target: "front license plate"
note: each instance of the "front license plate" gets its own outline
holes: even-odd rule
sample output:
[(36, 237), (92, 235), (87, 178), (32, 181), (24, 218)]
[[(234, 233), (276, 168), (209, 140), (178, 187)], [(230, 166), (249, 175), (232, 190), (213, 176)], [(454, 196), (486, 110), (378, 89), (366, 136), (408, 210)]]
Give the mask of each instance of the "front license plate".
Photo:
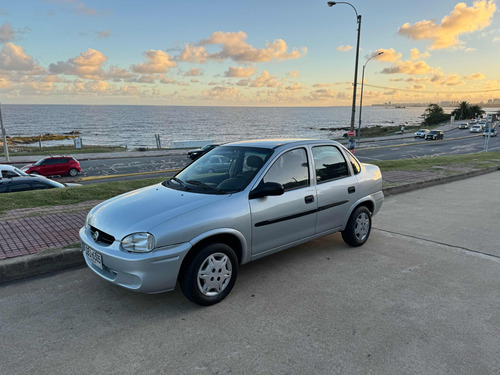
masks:
[(101, 269), (103, 268), (102, 263), (102, 255), (88, 246), (86, 244), (85, 246), (85, 253), (88, 259), (95, 265)]

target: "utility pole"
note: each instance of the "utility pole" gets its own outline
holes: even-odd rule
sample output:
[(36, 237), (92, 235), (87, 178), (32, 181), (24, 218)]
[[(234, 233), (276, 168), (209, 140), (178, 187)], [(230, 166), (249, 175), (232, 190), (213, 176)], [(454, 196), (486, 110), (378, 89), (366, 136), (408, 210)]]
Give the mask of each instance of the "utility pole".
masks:
[(6, 160), (8, 163), (10, 161), (7, 143), (6, 134), (3, 121), (3, 118), (1, 110), (1, 102), (0, 105), (0, 125), (2, 133), (3, 147)]

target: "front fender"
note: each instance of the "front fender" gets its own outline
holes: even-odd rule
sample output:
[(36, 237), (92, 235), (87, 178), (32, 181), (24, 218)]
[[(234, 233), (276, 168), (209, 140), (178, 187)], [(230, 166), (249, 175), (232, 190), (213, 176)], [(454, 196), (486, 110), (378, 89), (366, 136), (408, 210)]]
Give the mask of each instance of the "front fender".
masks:
[(203, 233), (190, 240), (192, 247), (204, 240), (213, 237), (220, 235), (231, 235), (237, 238), (241, 246), (241, 264), (244, 264), (250, 261), (251, 256), (247, 240), (243, 234), (239, 231), (233, 228), (218, 228)]

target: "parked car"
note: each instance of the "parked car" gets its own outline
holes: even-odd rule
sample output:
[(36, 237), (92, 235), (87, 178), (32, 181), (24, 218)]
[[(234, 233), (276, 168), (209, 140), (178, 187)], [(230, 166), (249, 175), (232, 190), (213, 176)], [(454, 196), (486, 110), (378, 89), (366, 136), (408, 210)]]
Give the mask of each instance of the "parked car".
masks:
[(466, 123), (461, 123), (458, 127), (458, 129), (468, 129), (469, 127), (469, 123), (465, 122)]
[(487, 136), (489, 135), (491, 137), (495, 137), (497, 136), (497, 132), (496, 128), (492, 127), (493, 128), (485, 127), (483, 130), (483, 136)]
[(205, 154), (215, 148), (219, 146), (219, 144), (208, 144), (202, 147), (203, 148), (188, 151), (188, 157), (193, 160), (194, 160)]
[(443, 131), (439, 130), (432, 130), (427, 134), (425, 139), (428, 140), (428, 139), (435, 140), (443, 139), (444, 138), (444, 134)]
[(27, 174), (18, 168), (13, 166), (9, 165), (0, 164), (0, 179), (5, 178), (10, 178), (28, 176), (28, 174)]
[(429, 134), (429, 130), (427, 129), (422, 129), (418, 130), (415, 134), (415, 138), (425, 138), (427, 134), (428, 132)]
[(231, 164), (231, 160), (223, 155), (212, 155), (212, 154), (203, 159), (203, 162), (197, 164), (197, 169), (199, 173), (223, 173), (228, 172)]
[(477, 124), (472, 126), (471, 126), (469, 130), (470, 133), (480, 133), (482, 130), (482, 125)]
[(67, 175), (74, 177), (76, 176), (81, 172), (81, 168), (79, 162), (75, 158), (68, 156), (62, 156), (54, 157), (50, 156), (42, 159), (33, 165), (27, 165), (22, 168), (23, 171), (29, 174), (38, 174), (44, 176)]
[(6, 178), (0, 180), (0, 193), (9, 193), (43, 189), (64, 188), (70, 185), (60, 183), (46, 178), (41, 176), (22, 176), (24, 177)]
[(107, 281), (137, 292), (154, 293), (173, 290), (178, 280), (183, 292), (188, 299), (202, 305), (213, 305), (227, 296), (235, 283), (240, 265), (313, 239), (340, 231), (345, 242), (352, 246), (361, 246), (369, 239), (373, 216), (378, 212), (383, 202), (381, 170), (376, 166), (361, 163), (338, 142), (318, 140), (255, 140), (228, 144), (218, 147), (216, 153), (230, 159), (230, 169), (225, 173), (208, 173), (201, 176), (197, 167), (213, 154), (202, 156), (173, 177), (161, 183), (115, 197), (96, 206), (89, 213), (79, 233), (85, 261), (91, 270)]
[(469, 124), (472, 125), (477, 123), (479, 121), (477, 119), (473, 119), (469, 121)]

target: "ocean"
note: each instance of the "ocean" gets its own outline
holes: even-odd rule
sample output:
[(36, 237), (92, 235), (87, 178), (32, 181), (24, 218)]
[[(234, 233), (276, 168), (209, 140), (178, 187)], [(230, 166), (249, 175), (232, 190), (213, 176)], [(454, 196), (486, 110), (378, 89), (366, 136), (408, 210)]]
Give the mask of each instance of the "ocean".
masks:
[[(59, 134), (79, 131), (84, 145), (104, 145), (125, 146), (129, 148), (146, 147), (156, 147), (155, 134), (159, 134), (163, 147), (169, 147), (172, 141), (197, 140), (210, 140), (222, 143), (241, 140), (263, 138), (323, 138), (332, 139), (342, 137), (346, 130), (330, 130), (333, 128), (350, 127), (351, 107), (205, 107), (179, 106), (124, 106), (102, 105), (2, 105), (2, 111), (5, 127), (9, 136), (34, 136), (48, 133)], [(363, 108), (362, 127), (381, 125), (400, 125), (407, 121), (410, 125), (421, 123), (425, 107), (412, 107), (400, 108), (377, 106), (367, 106)], [(42, 142), (47, 145), (73, 144), (73, 140)], [(357, 108), (355, 125), (357, 129), (359, 116), (359, 108)]]

